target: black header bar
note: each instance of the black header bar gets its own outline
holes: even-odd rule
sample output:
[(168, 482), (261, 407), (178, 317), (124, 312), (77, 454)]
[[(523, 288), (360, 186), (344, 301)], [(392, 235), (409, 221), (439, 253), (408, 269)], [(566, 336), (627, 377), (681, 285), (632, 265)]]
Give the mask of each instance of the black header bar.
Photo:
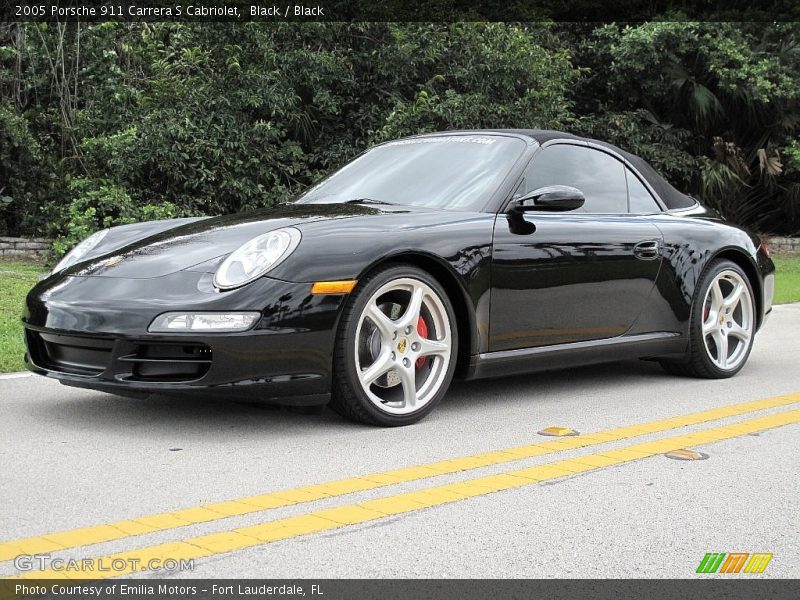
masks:
[(135, 22), (151, 21), (240, 22), (256, 21), (267, 22), (306, 21), (341, 22), (436, 22), (481, 21), (531, 22), (537, 21), (576, 22), (641, 22), (655, 19), (666, 20), (760, 22), (800, 21), (800, 3), (795, 0), (767, 0), (763, 2), (750, 0), (704, 0), (693, 2), (674, 0), (430, 0), (415, 2), (408, 0), (279, 0), (259, 2), (235, 0), (226, 1), (214, 0), (118, 0), (114, 1), (70, 0), (31, 1), (3, 0), (0, 10), (0, 22), (112, 21)]

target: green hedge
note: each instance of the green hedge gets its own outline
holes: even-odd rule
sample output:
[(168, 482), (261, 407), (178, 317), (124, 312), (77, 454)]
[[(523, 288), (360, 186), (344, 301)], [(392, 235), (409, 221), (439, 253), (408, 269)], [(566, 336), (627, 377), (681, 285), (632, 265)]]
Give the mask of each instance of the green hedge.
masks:
[(143, 219), (234, 212), (281, 202), (375, 142), (407, 134), (452, 128), (499, 127), (555, 127), (608, 140), (647, 158), (677, 185), (699, 196), (737, 222), (765, 231), (789, 233), (800, 229), (800, 141), (798, 24), (647, 23), (634, 27), (608, 25), (468, 23), (447, 24), (221, 23), (105, 23), (89, 24), (0, 24), (0, 235), (41, 234), (55, 237), (58, 254), (96, 228)]

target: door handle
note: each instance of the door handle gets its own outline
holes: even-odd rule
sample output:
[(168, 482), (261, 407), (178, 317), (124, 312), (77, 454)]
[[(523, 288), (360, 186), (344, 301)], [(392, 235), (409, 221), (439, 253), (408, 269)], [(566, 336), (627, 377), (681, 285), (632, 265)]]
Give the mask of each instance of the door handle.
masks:
[(636, 243), (633, 249), (633, 252), (636, 257), (642, 260), (653, 260), (659, 258), (661, 254), (661, 246), (659, 241), (655, 240), (649, 240)]

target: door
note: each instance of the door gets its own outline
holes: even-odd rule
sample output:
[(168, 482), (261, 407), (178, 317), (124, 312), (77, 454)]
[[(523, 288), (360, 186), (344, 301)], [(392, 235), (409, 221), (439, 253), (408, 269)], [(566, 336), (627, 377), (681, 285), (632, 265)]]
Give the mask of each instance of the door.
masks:
[[(579, 188), (587, 198), (583, 208), (568, 212), (526, 212), (500, 213), (495, 222), (491, 296), (490, 351), (500, 351), (609, 338), (624, 334), (634, 323), (648, 302), (661, 264), (662, 235), (647, 214), (645, 198), (637, 196), (632, 209), (628, 191), (630, 177), (641, 184), (622, 162), (610, 154), (584, 145), (563, 143), (545, 147), (537, 152), (527, 169), (518, 194), (523, 194), (547, 185), (560, 184)], [(661, 211), (651, 196), (652, 212)], [(638, 193), (632, 181), (630, 188)]]

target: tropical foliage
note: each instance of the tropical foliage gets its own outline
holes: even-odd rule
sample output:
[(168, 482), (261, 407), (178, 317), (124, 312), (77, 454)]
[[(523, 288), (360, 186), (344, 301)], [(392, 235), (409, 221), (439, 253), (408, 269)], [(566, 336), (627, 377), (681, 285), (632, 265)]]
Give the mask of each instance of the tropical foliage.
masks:
[[(602, 133), (657, 163), (677, 185), (687, 188), (734, 221), (759, 229), (788, 231), (800, 229), (800, 183), (794, 161), (798, 144), (797, 131), (800, 124), (800, 51), (797, 24), (753, 24), (664, 22), (628, 27), (609, 25), (595, 29), (589, 36), (576, 41), (578, 62), (594, 66), (581, 83), (579, 113), (589, 114), (590, 133), (599, 119)], [(610, 119), (627, 125), (616, 127), (607, 127)]]
[(412, 133), (452, 128), (495, 127), (551, 127), (606, 139), (648, 159), (672, 181), (717, 208), (730, 219), (763, 231), (788, 232), (800, 230), (800, 141), (798, 137), (800, 66), (797, 24), (651, 22), (635, 26), (613, 25), (466, 23), (443, 24), (327, 23), (105, 23), (0, 24), (0, 235), (37, 233), (54, 236), (59, 253), (96, 228), (143, 219), (239, 211), (284, 201), (374, 142)]

